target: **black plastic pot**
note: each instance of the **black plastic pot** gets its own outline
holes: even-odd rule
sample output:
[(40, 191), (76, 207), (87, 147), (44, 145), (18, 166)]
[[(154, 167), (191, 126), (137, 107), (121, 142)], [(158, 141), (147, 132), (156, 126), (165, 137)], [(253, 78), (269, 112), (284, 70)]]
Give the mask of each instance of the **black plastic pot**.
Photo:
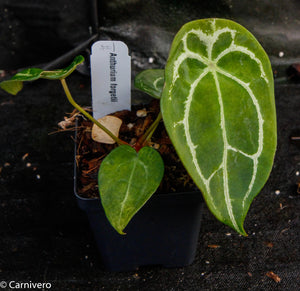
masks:
[(79, 207), (86, 212), (100, 252), (105, 268), (112, 271), (126, 271), (133, 270), (140, 266), (147, 265), (162, 265), (166, 267), (180, 267), (188, 265), (192, 263), (195, 256), (201, 221), (203, 201), (199, 192), (194, 193), (154, 194), (141, 210), (136, 214), (125, 230), (126, 235), (120, 235), (114, 230), (106, 218), (101, 204), (100, 199), (87, 199), (80, 197), (75, 193)]
[(105, 268), (111, 271), (129, 271), (145, 265), (161, 265), (167, 267), (180, 267), (188, 265), (192, 263), (195, 257), (202, 215), (203, 201), (201, 193), (196, 192), (160, 194), (155, 193), (136, 215), (132, 219), (125, 230), (126, 235), (121, 235), (116, 232), (110, 224), (105, 215), (100, 199), (89, 199), (80, 197), (77, 193), (76, 188), (77, 171), (75, 162), (75, 183), (74, 191), (79, 207), (86, 212), (92, 230)]

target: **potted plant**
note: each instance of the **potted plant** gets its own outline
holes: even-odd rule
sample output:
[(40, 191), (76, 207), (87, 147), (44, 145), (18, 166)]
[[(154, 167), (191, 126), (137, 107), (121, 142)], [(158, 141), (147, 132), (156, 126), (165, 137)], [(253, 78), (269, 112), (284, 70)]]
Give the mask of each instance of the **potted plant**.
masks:
[[(68, 99), (75, 108), (89, 119), (119, 145), (106, 155), (101, 164), (98, 177), (99, 192), (103, 209), (101, 213), (97, 210), (101, 209), (99, 200), (95, 200), (91, 203), (78, 197), (80, 206), (91, 210), (90, 221), (92, 225), (100, 221), (106, 221), (101, 227), (112, 240), (103, 244), (108, 253), (105, 259), (109, 268), (113, 270), (128, 269), (145, 264), (161, 264), (175, 266), (191, 263), (195, 250), (197, 235), (187, 235), (183, 226), (183, 232), (177, 232), (176, 225), (186, 216), (188, 228), (193, 225), (199, 229), (200, 218), (197, 212), (200, 208), (200, 195), (191, 194), (191, 203), (187, 202), (189, 194), (179, 194), (179, 203), (173, 206), (174, 196), (167, 200), (167, 195), (161, 195), (163, 203), (156, 205), (157, 195), (151, 197), (159, 186), (163, 177), (164, 168), (163, 161), (157, 150), (147, 146), (161, 119), (181, 161), (191, 177), (200, 190), (209, 209), (220, 221), (226, 224), (242, 235), (246, 235), (243, 224), (251, 202), (266, 182), (272, 167), (276, 146), (276, 119), (273, 78), (270, 62), (264, 50), (251, 33), (235, 22), (223, 19), (204, 19), (190, 22), (184, 25), (175, 37), (170, 50), (169, 57), (164, 70), (148, 70), (141, 73), (135, 79), (135, 86), (159, 100), (161, 110), (156, 119), (148, 128), (144, 134), (131, 145), (121, 139), (104, 125), (102, 121), (97, 121), (74, 101), (64, 79), (84, 60), (81, 56), (77, 57), (70, 66), (63, 70), (45, 71), (38, 69), (27, 69), (17, 74), (10, 80), (0, 83), (1, 88), (14, 95), (21, 90), (23, 81), (31, 81), (41, 78), (60, 80)], [(156, 242), (149, 242), (148, 229), (151, 237), (152, 233), (151, 225), (158, 214), (163, 214), (166, 222), (172, 210), (178, 217), (174, 228), (172, 219), (165, 224), (159, 216), (152, 229), (162, 226), (169, 226), (171, 231), (162, 239), (166, 231), (159, 227)], [(178, 251), (180, 246), (188, 244), (192, 254), (189, 258), (176, 261), (180, 256)], [(157, 255), (153, 253), (165, 238), (165, 248), (162, 252), (164, 258), (159, 262), (152, 258)], [(131, 251), (128, 242), (146, 246), (140, 251)], [(151, 254), (144, 260), (136, 259), (147, 251)], [(130, 238), (130, 232), (139, 232), (138, 239)], [(114, 229), (110, 228), (107, 221), (101, 217), (105, 215)], [(185, 202), (194, 208), (195, 213), (187, 208)], [(98, 240), (102, 242), (107, 239), (101, 235)], [(184, 240), (185, 236), (189, 236), (189, 242)], [(191, 218), (196, 218), (197, 223), (192, 222)], [(184, 214), (178, 214), (182, 207)], [(149, 217), (143, 221), (143, 214)], [(130, 255), (121, 258), (125, 252)], [(180, 236), (172, 238), (173, 233)], [(129, 222), (134, 216), (134, 222)], [(167, 249), (171, 254), (166, 255)], [(151, 208), (156, 209), (153, 214)], [(111, 257), (117, 261), (112, 262)]]

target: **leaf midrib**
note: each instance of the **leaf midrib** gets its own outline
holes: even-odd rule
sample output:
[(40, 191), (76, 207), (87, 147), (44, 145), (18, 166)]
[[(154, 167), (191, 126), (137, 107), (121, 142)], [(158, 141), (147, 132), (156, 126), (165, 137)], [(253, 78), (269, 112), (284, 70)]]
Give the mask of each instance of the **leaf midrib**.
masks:
[(234, 228), (238, 229), (242, 232), (243, 232), (237, 224), (233, 211), (231, 201), (229, 190), (229, 185), (227, 167), (227, 157), (229, 144), (227, 138), (226, 125), (224, 107), (221, 90), (220, 91), (220, 86), (216, 71), (214, 71), (213, 74), (217, 90), (219, 104), (220, 106), (220, 114), (221, 122), (220, 124), (222, 132), (223, 142), (223, 153), (222, 164), (219, 166), (223, 168), (223, 184), (225, 200), (227, 211), (231, 220), (233, 224)]
[(131, 184), (132, 182), (135, 170), (138, 160), (137, 158), (134, 159), (133, 168), (130, 175), (128, 182), (126, 191), (125, 196), (121, 204), (121, 208), (119, 216), (119, 227), (122, 226), (121, 221), (124, 209), (124, 207), (129, 196)]

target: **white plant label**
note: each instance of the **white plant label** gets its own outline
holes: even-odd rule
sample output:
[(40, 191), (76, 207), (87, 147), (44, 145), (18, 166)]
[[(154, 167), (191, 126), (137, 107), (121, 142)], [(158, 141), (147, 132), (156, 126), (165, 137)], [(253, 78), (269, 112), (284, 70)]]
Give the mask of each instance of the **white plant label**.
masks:
[(98, 119), (111, 113), (122, 110), (131, 110), (131, 96), (130, 92), (131, 88), (131, 58), (128, 54), (128, 48), (126, 44), (120, 41), (97, 41), (92, 45), (91, 64), (92, 99), (93, 113), (94, 118)]

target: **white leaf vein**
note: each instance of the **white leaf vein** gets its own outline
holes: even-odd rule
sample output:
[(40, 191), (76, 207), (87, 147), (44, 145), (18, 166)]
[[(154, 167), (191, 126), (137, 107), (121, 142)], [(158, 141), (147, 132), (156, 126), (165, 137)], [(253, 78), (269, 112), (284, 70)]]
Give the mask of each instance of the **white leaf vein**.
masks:
[(158, 85), (158, 82), (164, 78), (162, 77), (158, 77), (153, 83), (154, 86), (156, 90), (158, 90), (158, 86), (157, 88)]
[(134, 177), (134, 173), (137, 165), (137, 159), (134, 159), (132, 171), (131, 172), (128, 180), (127, 187), (125, 194), (125, 196), (121, 204), (121, 207), (119, 215), (119, 224), (118, 222), (119, 227), (122, 226), (121, 220), (123, 215), (125, 205), (129, 197), (131, 185)]

